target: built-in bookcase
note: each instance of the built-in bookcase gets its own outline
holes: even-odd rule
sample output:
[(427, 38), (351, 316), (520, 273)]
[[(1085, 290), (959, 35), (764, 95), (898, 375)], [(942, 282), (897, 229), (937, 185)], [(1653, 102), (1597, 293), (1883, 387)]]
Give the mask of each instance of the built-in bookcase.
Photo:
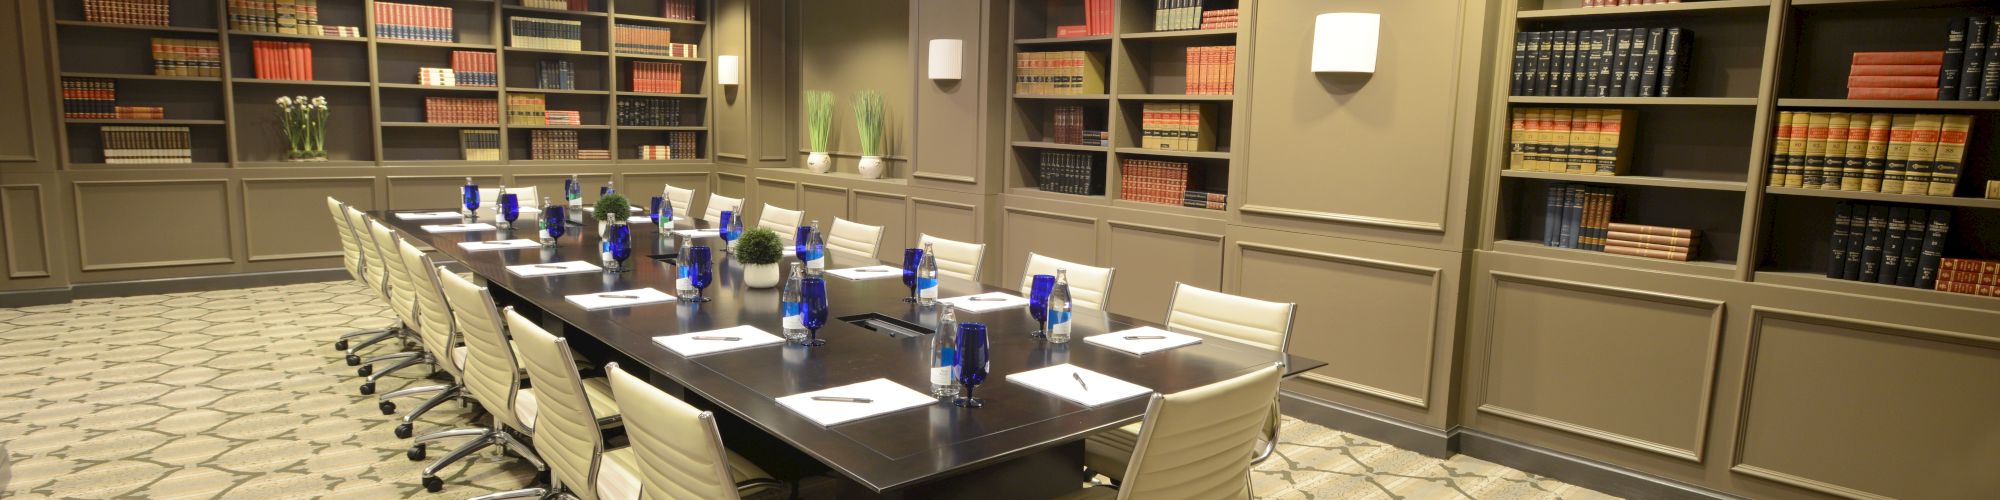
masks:
[[(505, 124), (505, 104), (508, 93), (547, 94), (550, 109), (580, 111), (583, 125), (575, 128), (583, 149), (611, 149), (613, 161), (623, 163), (697, 163), (709, 161), (708, 77), (711, 39), (706, 21), (713, 7), (698, 1), (696, 19), (666, 19), (661, 0), (591, 0), (585, 12), (524, 7), (519, 0), (397, 0), (401, 3), (452, 7), (453, 42), (386, 39), (375, 37), (375, 1), (319, 1), (320, 25), (360, 27), (362, 38), (251, 32), (230, 29), (228, 0), (173, 0), (168, 27), (85, 22), (82, 0), (56, 0), (49, 19), (57, 38), (53, 48), (61, 76), (115, 79), (119, 105), (165, 107), (165, 120), (64, 119), (63, 161), (74, 168), (224, 168), (228, 167), (491, 164), (529, 161), (528, 129), (561, 127)], [(193, 153), (193, 165), (104, 165), (99, 127), (126, 125), (188, 125)], [(328, 133), (329, 162), (283, 163), (284, 139), (274, 129), (274, 101), (281, 96), (326, 96), (334, 114)], [(154, 36), (216, 41), (221, 49), (222, 77), (153, 76), (149, 43)], [(254, 40), (309, 42), (314, 56), (314, 81), (257, 80), (251, 47)], [(453, 50), (495, 52), (501, 87), (442, 87), (417, 85), (419, 67), (450, 67)], [(581, 20), (584, 51), (513, 48), (505, 27), (512, 16)], [(616, 53), (610, 41), (616, 24), (671, 27), (673, 42), (699, 44), (699, 57), (671, 57)], [(425, 97), (473, 97), (499, 100), (502, 114), (497, 125), (425, 124)], [(671, 127), (620, 126), (616, 119), (617, 101), (630, 95), (680, 100), (684, 125)], [(631, 61), (665, 60), (682, 64), (683, 93), (671, 94), (632, 92), (626, 77)], [(497, 162), (462, 160), (460, 130), (501, 130), (503, 159)], [(640, 145), (669, 143), (669, 132), (697, 133), (696, 159), (640, 160)], [(574, 68), (575, 89), (537, 89), (538, 62), (567, 61)]]
[[(1836, 290), (1908, 300), (1983, 303), (1990, 299), (1934, 291), (1827, 278), (1836, 205), (1844, 201), (1953, 211), (1944, 257), (2000, 259), (2000, 200), (1980, 199), (1986, 181), (2000, 178), (2000, 103), (1949, 101), (1865, 101), (1844, 99), (1852, 52), (1944, 50), (1947, 24), (1956, 17), (2000, 15), (2000, 5), (1972, 0), (1685, 0), (1679, 4), (1583, 8), (1581, 0), (1517, 0), (1512, 30), (1504, 30), (1495, 77), (1500, 104), (1493, 123), (1502, 131), (1509, 129), (1511, 111), (1519, 108), (1609, 108), (1633, 113), (1632, 157), (1624, 176), (1596, 176), (1506, 169), (1510, 143), (1501, 132), (1489, 165), (1489, 250), (1591, 264)], [(1766, 186), (1776, 124), (1780, 111), (1965, 114), (1975, 117), (1961, 177), (1952, 198)], [(1508, 97), (1515, 32), (1605, 29), (1678, 26), (1694, 33), (1686, 92), (1672, 98)], [(1611, 221), (1690, 228), (1700, 231), (1693, 259), (1684, 263), (1544, 246), (1549, 186), (1563, 182), (1611, 187), (1620, 197)]]
[[(1015, 0), (1012, 9), (1013, 53), (1080, 50), (1092, 53), (1103, 60), (1106, 93), (1087, 95), (1012, 95), (1008, 125), (1010, 147), (1006, 188), (1007, 193), (1221, 219), (1225, 212), (1120, 199), (1120, 165), (1126, 158), (1189, 163), (1189, 185), (1237, 198), (1229, 182), (1231, 170), (1239, 168), (1231, 137), (1245, 107), (1241, 99), (1247, 89), (1248, 37), (1239, 35), (1237, 27), (1202, 30), (1154, 31), (1155, 0), (1111, 0), (1110, 34), (1057, 38), (1057, 26), (1086, 24), (1085, 0)], [(1196, 103), (1206, 107), (1215, 146), (1199, 151), (1171, 151), (1142, 148), (1142, 123), (1146, 103)], [(1234, 46), (1240, 56), (1236, 68), (1236, 93), (1229, 95), (1188, 95), (1186, 63), (1190, 47)], [(1042, 155), (1051, 152), (1085, 152), (1089, 157), (1102, 195), (1079, 195), (1045, 192), (1036, 187)], [(1051, 120), (1055, 106), (1082, 106), (1085, 129), (1106, 131), (1109, 142), (1104, 146), (1063, 144), (1054, 141)], [(1239, 19), (1250, 20), (1253, 2), (1209, 1), (1205, 9), (1239, 9)]]

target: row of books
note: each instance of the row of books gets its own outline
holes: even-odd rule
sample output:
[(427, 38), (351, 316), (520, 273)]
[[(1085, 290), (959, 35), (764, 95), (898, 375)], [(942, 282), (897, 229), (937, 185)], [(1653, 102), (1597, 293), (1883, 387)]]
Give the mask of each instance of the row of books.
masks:
[[(1847, 89), (1847, 99), (1930, 100), (1940, 100), (1945, 92), (1941, 88), (1943, 51), (1905, 51), (1901, 52), (1856, 52), (1852, 54)], [(1956, 95), (1956, 81), (1951, 92)]]
[(192, 163), (192, 152), (189, 126), (102, 126), (100, 132), (103, 146), (102, 150), (106, 164), (179, 164)]
[(639, 145), (640, 160), (667, 160), (674, 159), (672, 152), (672, 147), (668, 145)]
[(1120, 167), (1119, 199), (1140, 202), (1170, 205), (1182, 205), (1190, 186), (1190, 164), (1185, 162), (1127, 158), (1121, 160)]
[(668, 159), (700, 159), (700, 137), (699, 132), (691, 131), (673, 131), (667, 132), (670, 154)]
[(1051, 107), (1050, 141), (1061, 144), (1096, 146), (1107, 146), (1109, 139), (1108, 132), (1103, 130), (1088, 130), (1084, 106), (1079, 105), (1065, 104)]
[(443, 68), (421, 67), (418, 72), (418, 84), (428, 86), (457, 86), (457, 78), (454, 70), (447, 68)]
[(501, 155), (500, 132), (496, 130), (464, 130), (460, 132), (462, 156), (464, 160), (473, 161), (500, 161)]
[(311, 44), (304, 42), (294, 42), (263, 40), (253, 40), (252, 45), (255, 77), (261, 79), (302, 80), (313, 80), (313, 60)]
[(1058, 151), (1040, 151), (1036, 176), (1037, 186), (1041, 191), (1088, 196), (1102, 194), (1102, 181), (1099, 177), (1095, 158), (1089, 153)]
[(1203, 30), (1237, 28), (1239, 24), (1238, 9), (1230, 8), (1204, 11), (1199, 29)]
[(1698, 234), (1694, 229), (1613, 222), (1619, 204), (1617, 192), (1611, 187), (1564, 183), (1549, 186), (1544, 219), (1544, 244), (1548, 246), (1685, 262), (1695, 255), (1693, 243)]
[(89, 22), (119, 24), (166, 26), (171, 24), (171, 9), (169, 0), (83, 0), (85, 20)]
[(1154, 31), (1194, 30), (1199, 28), (1203, 15), (1203, 0), (1154, 0)]
[[(1108, 35), (1112, 32), (1113, 6), (1112, 0), (1083, 0), (1084, 10), (1084, 24), (1078, 25), (1057, 25), (1055, 36), (1059, 38), (1068, 38), (1090, 36)], [(1050, 18), (1057, 18), (1060, 13), (1054, 12), (1062, 4), (1058, 2), (1050, 2), (1051, 11)]]
[(1632, 137), (1636, 129), (1636, 110), (1559, 108), (1513, 108), (1511, 112), (1511, 129), (1510, 150), (1507, 169), (1516, 170), (1596, 175), (1621, 175), (1625, 173), (1633, 155), (1634, 143)]
[(507, 123), (511, 124), (532, 125), (548, 125), (547, 114), (547, 100), (545, 94), (533, 93), (509, 93), (507, 97)]
[(320, 24), (318, 0), (229, 0), (229, 23), (232, 30), (252, 32), (352, 37), (360, 37), (359, 29), (328, 29)]
[(1936, 283), (1931, 287), (1935, 290), (1992, 297), (2000, 297), (2000, 261), (1957, 258), (1941, 258)]
[(450, 124), (469, 124), (498, 125), (498, 103), (496, 99), (488, 98), (446, 97), (425, 97), (425, 119), (427, 123)]
[(1644, 5), (1669, 4), (1675, 4), (1680, 3), (1680, 0), (1583, 0), (1583, 7), (1603, 7)]
[(1828, 190), (1893, 193), (1913, 195), (1953, 196), (1961, 173), (1973, 116), (1963, 115), (1780, 111), (1769, 170), (1769, 186)]
[(1148, 102), (1142, 104), (1141, 141), (1140, 146), (1144, 148), (1173, 151), (1214, 151), (1216, 134), (1213, 106), (1201, 103), (1182, 103)]
[(630, 77), (629, 86), (633, 92), (664, 93), (683, 93), (682, 79), (683, 73), (681, 63), (649, 61), (632, 61), (628, 72)]
[(575, 89), (575, 71), (571, 62), (567, 60), (541, 60), (536, 64), (538, 69), (536, 87), (543, 89), (559, 89), (568, 90)]
[(509, 47), (540, 49), (582, 51), (582, 22), (577, 20), (567, 20), (524, 17), (510, 17), (508, 21), (510, 38)]
[(375, 6), (375, 33), (377, 37), (389, 39), (447, 42), (454, 42), (453, 8), (449, 7), (393, 3), (376, 1)]
[(1234, 79), (1236, 72), (1236, 46), (1213, 46), (1211, 47), (1189, 47), (1186, 51), (1186, 68), (1185, 93), (1191, 95), (1230, 95), (1234, 93)]
[(681, 126), (686, 124), (682, 107), (683, 99), (658, 98), (654, 97), (621, 97), (617, 103), (617, 121), (618, 125), (643, 126)]
[(699, 18), (699, 14), (696, 0), (664, 0), (662, 5), (663, 9), (662, 17), (673, 19), (694, 20)]
[(1018, 94), (1064, 95), (1105, 94), (1105, 75), (1103, 57), (1097, 53), (1088, 51), (1054, 51), (1050, 52), (1020, 52), (1016, 56), (1014, 92)]
[(452, 71), (455, 76), (455, 86), (463, 86), (494, 87), (498, 86), (496, 55), (492, 52), (454, 50), (452, 54)]
[(579, 140), (579, 132), (575, 130), (552, 130), (541, 129), (530, 131), (530, 160), (578, 160)]
[(1952, 215), (1950, 210), (1842, 202), (1836, 205), (1832, 232), (1827, 276), (1831, 278), (1928, 289), (1936, 286), (1944, 246)]
[(580, 111), (568, 110), (546, 110), (544, 113), (546, 125), (578, 126), (582, 124)]
[(116, 93), (116, 80), (106, 79), (64, 77), (61, 82), (61, 91), (65, 118), (89, 119), (110, 119), (117, 118)]
[(1984, 101), (2000, 101), (2000, 18), (1970, 17), (1951, 21), (1947, 27), (1946, 48), (1938, 62), (1943, 67), (1936, 95), (1937, 100)]
[(692, 58), (698, 57), (698, 44), (672, 42), (672, 28), (621, 23), (615, 26), (613, 44), (615, 51), (620, 53)]
[(581, 12), (590, 10), (588, 0), (522, 0), (522, 5), (525, 7), (547, 9), (577, 11)]
[(221, 76), (221, 53), (218, 41), (168, 38), (151, 38), (151, 54), (154, 74), (166, 76), (196, 76), (217, 77)]
[(1226, 193), (1213, 191), (1189, 190), (1184, 193), (1181, 206), (1185, 207), (1219, 211), (1226, 210)]
[(577, 160), (610, 160), (612, 156), (610, 151), (606, 149), (577, 149)]
[(1510, 89), (1511, 96), (1619, 97), (1674, 97), (1684, 93), (1689, 75), (1688, 63), (1693, 35), (1687, 28), (1669, 27), (1535, 32), (1517, 32), (1514, 44)]

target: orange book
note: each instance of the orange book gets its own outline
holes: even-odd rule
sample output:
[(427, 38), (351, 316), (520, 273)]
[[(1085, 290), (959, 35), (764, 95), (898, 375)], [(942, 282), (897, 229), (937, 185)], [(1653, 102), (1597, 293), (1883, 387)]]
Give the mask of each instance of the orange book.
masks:
[[(1645, 243), (1682, 247), (1690, 247), (1693, 239), (1686, 237), (1678, 237), (1624, 232), (1614, 229), (1607, 233), (1607, 240), (1618, 240), (1626, 242)], [(1620, 226), (1616, 223), (1611, 223), (1613, 227)]]
[(1853, 52), (1852, 65), (1943, 65), (1944, 51), (1904, 51), (1900, 52)]
[(1935, 78), (1940, 75), (1941, 65), (1927, 65), (1907, 64), (1905, 65), (1855, 65), (1850, 68), (1850, 76), (1926, 76)]
[(1847, 100), (1937, 100), (1937, 88), (1931, 88), (1848, 88)]
[(1937, 75), (1930, 75), (1926, 76), (1849, 76), (1848, 85), (1849, 89), (1862, 88), (1937, 88), (1939, 79)]
[(1616, 232), (1631, 233), (1650, 235), (1667, 236), (1681, 238), (1693, 238), (1693, 231), (1689, 229), (1621, 223), (1609, 223), (1609, 229)]

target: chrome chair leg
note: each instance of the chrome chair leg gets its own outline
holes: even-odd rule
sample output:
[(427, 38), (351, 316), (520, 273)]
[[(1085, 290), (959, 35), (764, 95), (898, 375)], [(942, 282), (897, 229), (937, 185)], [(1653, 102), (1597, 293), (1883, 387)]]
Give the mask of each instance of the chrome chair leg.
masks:
[(399, 336), (403, 328), (399, 325), (376, 335), (363, 340), (359, 343), (350, 345), (345, 349), (346, 353), (345, 360), (348, 366), (357, 366), (361, 364), (360, 351), (370, 346)]
[(463, 429), (454, 429), (436, 432), (417, 437), (412, 441), (419, 444), (441, 439), (470, 436), (483, 436), (492, 430), (485, 428), (465, 428)]
[[(441, 491), (444, 483), (436, 475), (439, 471), (450, 465), (490, 446), (502, 444), (496, 436), (501, 433), (491, 429), (482, 429), (479, 433), (479, 437), (465, 443), (430, 465), (425, 467), (422, 473), (422, 483), (426, 490), (433, 493)], [(413, 460), (421, 460), (423, 456), (423, 445), (421, 439), (418, 444), (412, 446), (408, 454)], [(438, 433), (433, 436), (444, 433)]]
[[(398, 407), (391, 399), (414, 396), (436, 392), (442, 392), (450, 389), (451, 385), (430, 385), (403, 389), (379, 395), (378, 400), (378, 407), (384, 415), (393, 415)], [(398, 435), (402, 438), (407, 438), (407, 435)]]
[[(441, 387), (438, 393), (427, 399), (401, 418), (401, 422), (393, 431), (398, 438), (409, 438), (413, 432), (413, 422), (426, 413), (447, 401), (461, 397), (462, 391), (462, 386), (452, 385), (450, 386), (432, 386), (399, 391), (384, 396), (387, 397), (398, 396), (399, 393), (428, 389), (432, 387)], [(393, 409), (393, 403), (384, 402), (389, 408)]]
[(549, 498), (549, 490), (542, 488), (526, 488), (523, 489), (499, 492), (473, 497), (469, 500), (494, 500), (520, 498)]
[[(374, 395), (376, 382), (383, 377), (407, 367), (425, 363), (427, 361), (423, 356), (419, 355), (404, 359), (399, 362), (384, 369), (367, 375), (365, 382), (358, 387), (361, 395)], [(392, 407), (387, 413), (393, 413)]]
[(360, 366), (357, 370), (357, 376), (366, 377), (373, 374), (375, 364), (391, 361), (395, 361), (420, 356), (422, 353), (418, 351), (401, 351), (392, 353), (373, 356), (361, 360)]
[(375, 329), (360, 330), (344, 333), (338, 336), (334, 346), (337, 351), (347, 351), (350, 340), (357, 338), (384, 334), (393, 331), (392, 327)]

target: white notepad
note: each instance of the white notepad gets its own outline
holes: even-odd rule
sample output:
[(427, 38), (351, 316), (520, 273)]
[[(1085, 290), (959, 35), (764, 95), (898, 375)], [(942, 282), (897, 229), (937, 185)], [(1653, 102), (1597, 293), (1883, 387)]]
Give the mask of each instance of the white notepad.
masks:
[(592, 272), (602, 271), (599, 266), (583, 261), (569, 261), (565, 262), (508, 266), (509, 272), (522, 277), (535, 277)]
[(1089, 407), (1093, 407), (1151, 393), (1151, 389), (1068, 364), (1062, 364), (1025, 372), (1008, 375), (1006, 380)]
[(684, 357), (690, 357), (768, 345), (784, 343), (782, 338), (747, 324), (733, 327), (708, 331), (668, 336), (653, 337), (656, 343)]
[(976, 313), (994, 311), (1013, 308), (1025, 307), (1029, 305), (1029, 299), (1001, 292), (989, 292), (975, 295), (940, 299), (940, 302), (948, 303), (959, 309)]
[(650, 225), (654, 223), (650, 216), (651, 215), (637, 215), (628, 217), (627, 224), (645, 224)]
[(470, 251), (485, 251), (530, 248), (540, 248), (540, 243), (534, 240), (522, 239), (512, 239), (508, 240), (497, 240), (470, 242), (459, 242), (458, 245)]
[(692, 238), (718, 238), (722, 235), (719, 230), (696, 229), (683, 229), (679, 230), (673, 230), (672, 233)]
[[(936, 403), (938, 399), (925, 393), (921, 393), (886, 379), (880, 378), (850, 385), (776, 398), (778, 403), (823, 426), (830, 426), (884, 414)], [(864, 398), (872, 401), (865, 403), (812, 400), (816, 396)]]
[(676, 300), (674, 296), (665, 293), (651, 288), (638, 289), (566, 296), (566, 300), (587, 310), (596, 310), (659, 303), (672, 302)]
[(868, 280), (872, 279), (901, 278), (901, 268), (884, 265), (875, 265), (862, 267), (826, 270), (825, 273), (852, 280)]
[(430, 225), (420, 226), (426, 231), (432, 233), (450, 233), (471, 232), (492, 231), (498, 229), (490, 223), (463, 223), (461, 224), (439, 225)]
[(441, 211), (439, 212), (415, 212), (399, 213), (393, 214), (398, 218), (404, 220), (429, 220), (458, 219), (464, 217), (460, 212), (452, 211)]
[[(641, 213), (647, 211), (647, 208), (636, 206), (628, 206), (628, 211), (636, 213)], [(594, 206), (586, 206), (582, 209), (586, 212), (594, 212)]]
[[(1141, 327), (1122, 331), (1086, 337), (1083, 341), (1136, 355), (1143, 355), (1200, 343), (1199, 337), (1172, 332), (1152, 327)], [(1165, 337), (1163, 338), (1128, 338), (1126, 337)]]

